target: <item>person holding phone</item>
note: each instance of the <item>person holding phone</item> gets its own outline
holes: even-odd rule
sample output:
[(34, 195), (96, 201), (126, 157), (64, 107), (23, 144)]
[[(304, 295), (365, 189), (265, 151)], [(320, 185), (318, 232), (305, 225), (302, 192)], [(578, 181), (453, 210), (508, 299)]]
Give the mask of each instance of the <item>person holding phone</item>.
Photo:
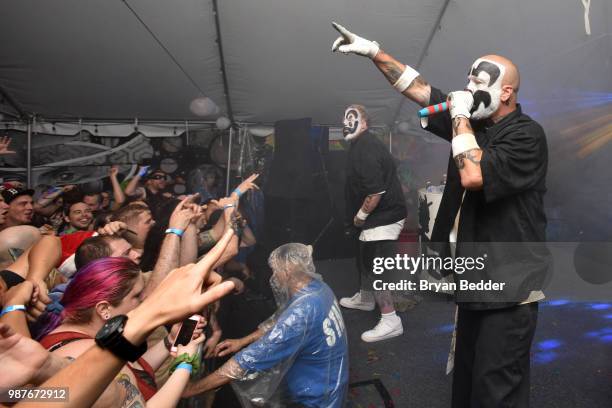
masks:
[[(44, 314), (42, 318), (43, 326), (38, 336), (42, 345), (53, 353), (61, 357), (77, 358), (94, 344), (94, 338), (99, 330), (116, 316), (125, 315), (140, 304), (140, 295), (144, 287), (144, 282), (140, 269), (128, 258), (109, 258), (94, 260), (78, 271), (68, 285), (60, 302), (54, 302), (50, 308), (51, 312)], [(94, 405), (96, 407), (108, 407), (125, 406), (139, 402), (144, 405), (170, 407), (175, 406), (190, 377), (190, 370), (176, 369), (162, 388), (157, 389), (154, 372), (171, 353), (172, 344), (177, 340), (172, 335), (150, 348), (134, 362), (128, 362), (115, 379)], [(204, 341), (202, 334), (205, 321), (199, 317), (193, 321), (193, 326), (188, 339), (183, 338), (182, 344), (176, 344), (173, 354), (178, 356), (186, 354), (192, 357), (197, 353), (198, 345)], [(177, 333), (178, 325), (172, 332)]]

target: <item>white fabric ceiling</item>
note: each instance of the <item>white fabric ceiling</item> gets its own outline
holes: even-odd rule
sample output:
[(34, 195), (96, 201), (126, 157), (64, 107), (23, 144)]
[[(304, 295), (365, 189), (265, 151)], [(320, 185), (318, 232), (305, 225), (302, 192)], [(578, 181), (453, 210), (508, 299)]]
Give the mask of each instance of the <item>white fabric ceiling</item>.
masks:
[[(463, 88), (468, 65), (477, 57), (486, 53), (500, 53), (514, 59), (523, 74), (521, 97), (537, 107), (539, 101), (556, 100), (571, 92), (612, 92), (612, 5), (609, 0), (592, 0), (590, 15), (592, 36), (585, 35), (582, 0), (519, 0), (506, 2), (485, 0), (377, 0), (312, 0), (308, 1), (266, 0), (223, 0), (219, 2), (219, 19), (231, 106), (236, 121), (270, 123), (282, 119), (312, 117), (315, 123), (338, 124), (345, 105), (356, 102), (367, 105), (378, 125), (414, 118), (414, 107), (395, 93), (371, 63), (359, 57), (331, 54), (330, 47), (337, 34), (329, 23), (336, 20), (362, 36), (380, 42), (383, 48), (401, 60), (414, 66), (424, 54), (420, 70), (428, 81), (445, 89)], [(25, 112), (51, 119), (66, 118), (163, 120), (201, 120), (188, 110), (191, 100), (204, 95), (215, 101), (223, 114), (228, 114), (228, 99), (224, 94), (221, 60), (216, 41), (216, 27), (212, 0), (52, 0), (4, 0), (0, 1), (0, 88)], [(439, 30), (435, 24), (443, 9)], [(10, 113), (5, 100), (4, 113)]]

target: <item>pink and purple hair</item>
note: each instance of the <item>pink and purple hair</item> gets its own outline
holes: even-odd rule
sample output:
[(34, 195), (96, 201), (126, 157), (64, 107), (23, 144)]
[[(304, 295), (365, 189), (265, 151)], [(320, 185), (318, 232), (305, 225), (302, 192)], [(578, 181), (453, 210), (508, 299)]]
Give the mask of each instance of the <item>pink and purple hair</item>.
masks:
[(103, 301), (107, 301), (113, 306), (118, 306), (132, 289), (140, 272), (139, 267), (130, 259), (123, 257), (106, 257), (89, 262), (76, 273), (68, 285), (59, 303), (59, 308), (53, 308), (53, 311), (47, 311), (41, 318), (38, 332), (35, 338), (40, 339), (64, 322), (76, 324), (84, 324), (91, 321), (96, 304)]

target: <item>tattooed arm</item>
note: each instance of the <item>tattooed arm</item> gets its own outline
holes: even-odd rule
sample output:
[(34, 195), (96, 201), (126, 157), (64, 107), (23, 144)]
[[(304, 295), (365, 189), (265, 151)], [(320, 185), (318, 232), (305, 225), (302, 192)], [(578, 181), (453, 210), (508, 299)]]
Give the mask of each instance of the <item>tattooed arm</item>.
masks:
[[(480, 163), (482, 156), (482, 150), (479, 148), (474, 148), (454, 156), (454, 159), (460, 174), (462, 186), (468, 190), (481, 190), (483, 185), (483, 181)], [(458, 116), (453, 119), (453, 141), (457, 135), (474, 135), (469, 119), (462, 116)]]
[[(405, 70), (406, 66), (382, 50), (379, 50), (373, 60), (374, 63), (392, 85), (394, 85), (399, 79)], [(424, 107), (429, 105), (431, 87), (419, 74), (402, 93), (404, 95), (419, 105)]]
[(359, 212), (354, 218), (354, 224), (356, 227), (360, 227), (364, 225), (366, 217), (370, 214), (375, 210), (379, 203), (381, 199), (383, 193), (372, 194), (367, 196), (364, 200)]

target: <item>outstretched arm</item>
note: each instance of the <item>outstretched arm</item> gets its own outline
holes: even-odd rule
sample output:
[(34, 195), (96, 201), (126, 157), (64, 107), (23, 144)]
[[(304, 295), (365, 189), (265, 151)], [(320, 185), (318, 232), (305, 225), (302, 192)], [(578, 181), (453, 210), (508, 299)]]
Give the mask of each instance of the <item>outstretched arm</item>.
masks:
[(354, 54), (364, 56), (370, 58), (391, 84), (395, 88), (404, 95), (418, 104), (423, 107), (429, 105), (431, 87), (420, 75), (415, 69), (398, 61), (393, 57), (382, 50), (377, 42), (368, 40), (353, 33), (339, 24), (332, 22), (332, 26), (342, 35), (333, 42), (332, 51), (334, 52), (338, 51), (345, 54)]
[[(431, 90), (431, 86), (412, 68), (398, 61), (393, 57), (382, 50), (380, 50), (373, 59), (374, 63), (392, 85), (405, 96), (421, 106), (424, 107), (429, 105)], [(409, 82), (402, 85), (400, 79), (406, 78), (411, 79), (407, 71), (413, 71), (412, 75), (418, 75)], [(405, 89), (401, 90), (404, 85)]]

